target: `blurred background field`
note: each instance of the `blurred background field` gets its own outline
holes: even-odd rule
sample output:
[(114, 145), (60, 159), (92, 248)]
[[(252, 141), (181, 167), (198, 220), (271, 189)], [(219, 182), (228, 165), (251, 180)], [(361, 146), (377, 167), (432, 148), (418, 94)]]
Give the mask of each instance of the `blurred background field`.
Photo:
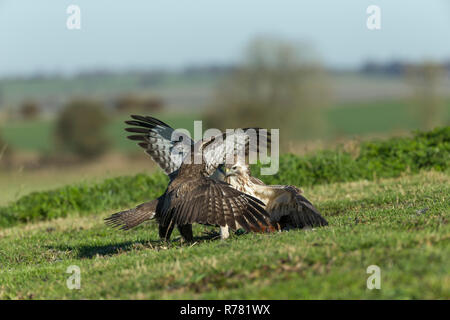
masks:
[[(95, 81), (93, 85), (79, 89), (75, 94), (61, 90), (83, 82), (78, 79), (61, 79), (57, 81), (51, 79), (37, 80), (26, 79), (13, 81), (1, 80), (0, 85), (3, 89), (2, 109), (1, 136), (9, 152), (9, 156), (3, 155), (0, 182), (1, 193), (0, 204), (4, 204), (32, 191), (43, 190), (74, 182), (97, 179), (153, 170), (154, 166), (134, 143), (126, 139), (124, 120), (128, 119), (130, 113), (148, 114), (161, 119), (175, 127), (185, 128), (193, 132), (193, 120), (206, 120), (212, 111), (221, 118), (223, 113), (220, 106), (213, 110), (209, 105), (214, 103), (214, 92), (220, 90), (220, 84), (230, 71), (194, 77), (195, 81), (190, 83), (192, 77), (183, 73), (167, 76), (168, 80), (145, 88), (139, 86), (123, 87), (119, 83), (127, 83), (128, 75), (101, 76), (105, 81)], [(281, 139), (289, 141), (283, 151), (301, 154), (353, 141), (409, 135), (412, 129), (429, 129), (424, 124), (414, 104), (413, 90), (401, 75), (374, 75), (350, 71), (337, 74), (329, 73), (328, 80), (334, 97), (321, 111), (323, 129), (312, 134), (294, 123), (292, 133), (288, 134), (281, 130)], [(91, 159), (81, 159), (75, 154), (62, 156), (57, 146), (55, 132), (58, 114), (65, 104), (80, 97), (101, 101), (107, 117), (106, 122), (98, 125), (104, 126), (105, 135), (110, 144), (105, 153)], [(154, 111), (131, 107), (128, 111), (118, 111), (114, 100), (124, 96), (143, 96), (150, 94), (164, 101), (164, 108)], [(442, 106), (436, 124), (445, 125), (450, 122), (450, 90), (445, 78), (441, 82), (443, 94), (439, 96)], [(39, 113), (30, 119), (21, 114), (20, 106), (31, 100), (39, 106)], [(108, 93), (109, 77), (123, 80), (117, 82), (115, 90), (124, 92), (118, 94), (114, 89)], [(48, 96), (61, 100), (61, 105), (47, 106)], [(26, 92), (26, 99), (20, 100), (20, 91)], [(297, 117), (309, 117), (299, 110)], [(257, 120), (253, 125), (259, 125)], [(384, 94), (387, 87), (389, 92)]]
[[(365, 24), (367, 4), (352, 0), (341, 6), (342, 12), (336, 16), (334, 7), (318, 3), (300, 4), (284, 1), (278, 4), (251, 1), (234, 13), (237, 3), (221, 3), (218, 9), (203, 1), (189, 6), (185, 4), (174, 9), (167, 4), (114, 4), (102, 13), (97, 4), (79, 1), (84, 20), (81, 30), (65, 30), (66, 3), (41, 2), (47, 14), (35, 16), (22, 9), (27, 6), (23, 1), (0, 1), (0, 36), (4, 45), (0, 65), (0, 205), (6, 204), (32, 191), (45, 190), (76, 182), (97, 181), (110, 177), (153, 171), (156, 167), (134, 143), (126, 139), (124, 120), (134, 113), (152, 115), (175, 127), (186, 128), (192, 132), (194, 120), (204, 120), (203, 129), (216, 126), (220, 129), (250, 126), (280, 128), (281, 153), (307, 154), (320, 149), (332, 149), (338, 146), (357, 144), (361, 141), (411, 135), (412, 130), (427, 130), (450, 124), (450, 43), (443, 40), (450, 30), (450, 9), (445, 1), (437, 1), (425, 9), (434, 19), (418, 25), (414, 23), (423, 13), (423, 6), (411, 3), (406, 17), (402, 5), (384, 1), (379, 4), (386, 16), (379, 31), (368, 30)], [(178, 17), (173, 29), (167, 28), (166, 19), (174, 14)], [(122, 17), (125, 23), (112, 23), (107, 17)], [(236, 17), (233, 23), (223, 18), (232, 13)], [(151, 12), (170, 13), (151, 17)]]

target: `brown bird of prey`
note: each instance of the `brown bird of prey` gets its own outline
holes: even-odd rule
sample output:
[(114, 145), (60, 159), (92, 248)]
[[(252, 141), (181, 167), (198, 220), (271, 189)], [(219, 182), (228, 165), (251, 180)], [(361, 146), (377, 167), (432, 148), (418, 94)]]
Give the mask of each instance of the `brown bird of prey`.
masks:
[(328, 222), (323, 218), (319, 212), (301, 193), (297, 187), (288, 185), (266, 185), (260, 180), (252, 176), (249, 167), (243, 162), (238, 161), (233, 164), (227, 164), (223, 165), (225, 173), (224, 180), (236, 189), (257, 198), (263, 202), (265, 210), (269, 213), (273, 224), (278, 224), (281, 230), (286, 230), (296, 228), (318, 227), (328, 225)]
[[(258, 149), (259, 143), (254, 146), (250, 143), (250, 132), (259, 134), (259, 129), (247, 129), (229, 134), (225, 133), (206, 140), (201, 140), (195, 143), (185, 135), (177, 133), (169, 126), (156, 118), (133, 115), (134, 120), (125, 122), (136, 127), (125, 129), (138, 135), (129, 136), (128, 139), (140, 141), (139, 145), (161, 166), (169, 177), (170, 181), (165, 193), (157, 199), (140, 205), (135, 208), (114, 214), (106, 219), (108, 225), (119, 226), (123, 229), (129, 229), (147, 220), (155, 218), (159, 224), (159, 234), (161, 238), (168, 240), (175, 224), (186, 241), (193, 241), (192, 223), (220, 226), (222, 231), (222, 239), (227, 237), (229, 228), (233, 230), (242, 229), (255, 232), (274, 231), (274, 227), (270, 223), (270, 215), (262, 208), (263, 204), (259, 199), (234, 189), (225, 182), (210, 177), (225, 160), (230, 152), (234, 154), (241, 152)], [(230, 144), (228, 139), (236, 139), (241, 142)], [(196, 159), (201, 159), (200, 163), (196, 163)]]

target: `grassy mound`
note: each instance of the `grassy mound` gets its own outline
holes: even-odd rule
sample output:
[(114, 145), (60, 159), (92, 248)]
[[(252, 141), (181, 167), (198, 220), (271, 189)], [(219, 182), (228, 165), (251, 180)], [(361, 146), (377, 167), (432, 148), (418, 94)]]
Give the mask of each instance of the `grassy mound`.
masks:
[[(364, 179), (372, 180), (378, 177), (396, 177), (406, 172), (415, 173), (422, 169), (433, 169), (437, 171), (444, 171), (448, 169), (450, 164), (450, 127), (444, 127), (428, 132), (418, 132), (411, 138), (395, 138), (384, 141), (365, 142), (361, 144), (358, 155), (354, 155), (343, 150), (329, 150), (303, 157), (288, 154), (280, 157), (280, 169), (277, 175), (259, 177), (268, 184), (290, 184), (300, 186), (307, 186), (337, 182), (355, 181)], [(150, 176), (141, 174), (134, 176), (109, 179), (101, 183), (92, 185), (84, 184), (68, 186), (50, 191), (32, 193), (23, 197), (8, 206), (0, 208), (0, 226), (11, 226), (21, 222), (45, 220), (66, 216), (73, 213), (84, 214), (89, 214), (131, 206), (141, 202), (153, 199), (163, 192), (167, 184), (168, 178), (162, 173), (157, 173)], [(253, 172), (258, 175), (258, 166), (255, 166)]]
[[(307, 190), (307, 197), (317, 205), (329, 222), (330, 226), (311, 230), (295, 230), (273, 234), (258, 234), (232, 235), (228, 241), (198, 239), (208, 227), (194, 225), (195, 244), (181, 244), (176, 229), (170, 243), (159, 242), (157, 223), (148, 223), (126, 233), (106, 227), (101, 220), (109, 214), (107, 210), (98, 215), (73, 216), (0, 230), (0, 299), (449, 299), (450, 285), (448, 267), (450, 263), (450, 216), (450, 201), (445, 201), (450, 191), (449, 174), (433, 171), (423, 171), (418, 174), (386, 179), (317, 185)], [(66, 271), (70, 265), (79, 266), (81, 271), (81, 290), (69, 290), (65, 284), (70, 275)], [(372, 264), (381, 268), (381, 290), (369, 290), (366, 285), (369, 275), (366, 270)]]
[(121, 208), (142, 201), (155, 198), (162, 193), (167, 185), (168, 179), (166, 175), (158, 172), (157, 174), (149, 175), (140, 174), (133, 176), (108, 179), (99, 184), (87, 185), (89, 184), (70, 185), (50, 191), (31, 193), (21, 198), (8, 206), (0, 208), (0, 226), (10, 226), (22, 222), (53, 219), (59, 217), (64, 217), (72, 213), (87, 214), (96, 213), (113, 208)]

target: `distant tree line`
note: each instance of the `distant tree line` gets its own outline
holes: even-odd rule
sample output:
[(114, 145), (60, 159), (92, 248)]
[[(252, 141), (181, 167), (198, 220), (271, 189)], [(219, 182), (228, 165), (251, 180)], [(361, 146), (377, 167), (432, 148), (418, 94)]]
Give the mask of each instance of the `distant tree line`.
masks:
[(117, 97), (113, 103), (116, 110), (121, 113), (128, 113), (133, 111), (140, 112), (145, 112), (150, 113), (161, 112), (163, 109), (165, 104), (163, 99), (159, 97), (154, 96), (148, 97), (144, 97), (137, 95), (128, 94)]
[[(360, 72), (364, 74), (375, 74), (395, 76), (402, 76), (407, 75), (410, 69), (415, 68), (421, 65), (421, 63), (409, 63), (401, 61), (392, 61), (385, 63), (376, 62), (372, 61), (368, 61), (362, 65), (359, 69)], [(444, 71), (450, 74), (450, 61), (448, 61), (443, 63), (439, 63), (440, 68)]]

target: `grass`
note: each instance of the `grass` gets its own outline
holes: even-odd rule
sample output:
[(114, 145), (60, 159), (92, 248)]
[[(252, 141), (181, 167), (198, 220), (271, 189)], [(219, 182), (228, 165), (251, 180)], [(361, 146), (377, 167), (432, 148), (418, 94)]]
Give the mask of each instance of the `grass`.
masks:
[(19, 199), (24, 196), (32, 192), (41, 192), (61, 188), (70, 184), (92, 184), (99, 183), (106, 179), (127, 175), (132, 175), (140, 173), (144, 173), (148, 174), (154, 171), (157, 166), (152, 160), (141, 151), (137, 149), (138, 153), (131, 155), (126, 155), (119, 153), (114, 153), (108, 154), (94, 161), (84, 162), (70, 166), (52, 166), (35, 170), (24, 170), (20, 168), (5, 170), (0, 170), (0, 206), (4, 206)]
[[(265, 183), (276, 184), (310, 185), (334, 182), (351, 181), (362, 179), (373, 179), (377, 177), (394, 177), (404, 172), (416, 172), (423, 168), (433, 168), (437, 170), (444, 170), (450, 166), (450, 127), (444, 127), (425, 132), (416, 132), (413, 137), (393, 138), (386, 140), (379, 140), (363, 142), (356, 146), (352, 146), (351, 150), (340, 147), (335, 150), (324, 150), (300, 157), (289, 153), (280, 157), (280, 166), (278, 174), (269, 176), (259, 176)], [(252, 171), (258, 176), (259, 170)], [(258, 170), (258, 165), (253, 168)]]
[[(193, 244), (182, 244), (175, 231), (174, 241), (168, 244), (158, 241), (156, 224), (151, 222), (127, 233), (105, 227), (102, 219), (112, 213), (108, 210), (85, 216), (74, 215), (54, 220), (19, 225), (0, 230), (0, 299), (94, 299), (98, 298), (165, 299), (214, 299), (218, 298), (239, 299), (320, 299), (324, 298), (343, 299), (450, 299), (450, 228), (448, 223), (450, 210), (450, 172), (446, 172), (422, 171), (415, 175), (406, 175), (396, 178), (319, 185), (307, 189), (305, 194), (321, 211), (331, 224), (327, 227), (306, 231), (302, 230), (270, 234), (246, 234), (224, 241), (199, 239)], [(366, 286), (368, 265), (378, 265), (381, 269), (381, 290), (368, 290)], [(72, 264), (81, 268), (81, 290), (70, 290), (66, 287), (67, 269)], [(194, 232), (198, 237), (206, 227), (195, 226)]]
[[(448, 127), (405, 138), (396, 138), (384, 141), (365, 142), (357, 147), (358, 152), (348, 154), (341, 150), (327, 151), (303, 157), (282, 156), (280, 173), (266, 182), (301, 184), (307, 196), (330, 222), (328, 227), (271, 234), (254, 234), (234, 235), (226, 241), (208, 239), (201, 233), (215, 228), (194, 225), (196, 240), (193, 244), (182, 243), (176, 230), (170, 243), (159, 242), (156, 223), (150, 222), (128, 232), (107, 228), (103, 222), (104, 218), (117, 211), (155, 197), (163, 191), (167, 178), (161, 173), (109, 179), (98, 183), (73, 184), (49, 191), (32, 193), (0, 209), (0, 299), (145, 299), (357, 299), (450, 299), (450, 228), (448, 223), (450, 216), (450, 180)], [(75, 264), (81, 268), (81, 290), (69, 290), (66, 286), (67, 268)], [(368, 290), (366, 270), (371, 264), (381, 267), (381, 290)]]
[(46, 152), (51, 151), (52, 140), (53, 121), (41, 119), (43, 120), (27, 121), (18, 121), (3, 125), (2, 124), (1, 133), (6, 143), (8, 143), (11, 148), (23, 150)]
[(116, 208), (155, 198), (163, 193), (167, 185), (168, 180), (167, 176), (160, 172), (149, 176), (143, 174), (127, 177), (125, 176), (108, 179), (100, 183), (94, 184), (86, 184), (69, 185), (52, 190), (41, 192), (34, 192), (21, 198), (9, 205), (0, 209), (0, 226), (10, 226), (22, 222), (27, 222), (39, 220), (48, 220), (76, 213), (83, 214), (91, 214), (102, 210)]
[[(442, 172), (449, 168), (450, 148), (450, 126), (427, 132), (418, 132), (411, 138), (394, 138), (384, 141), (363, 142), (359, 147), (359, 154), (355, 155), (339, 150), (329, 150), (303, 157), (288, 154), (280, 157), (280, 170), (276, 175), (268, 176), (260, 176), (263, 181), (270, 184), (290, 184), (302, 187), (333, 182), (355, 181), (363, 179), (374, 180), (378, 177), (395, 177), (407, 172), (415, 173), (422, 169), (434, 169)], [(70, 185), (44, 192), (35, 192), (22, 197), (8, 206), (0, 207), (0, 226), (10, 226), (15, 224), (39, 220), (46, 220), (66, 216), (73, 213), (88, 214), (108, 209), (113, 209), (123, 206), (129, 206), (155, 198), (162, 194), (167, 185), (168, 179), (162, 172), (151, 175), (141, 174), (134, 176), (112, 178), (96, 184), (82, 184)], [(259, 174), (255, 169), (254, 173)]]
[[(320, 136), (329, 139), (337, 136), (344, 137), (350, 137), (356, 135), (369, 135), (395, 131), (402, 132), (419, 128), (419, 122), (410, 109), (410, 105), (407, 101), (395, 100), (349, 103), (339, 105), (326, 111), (325, 115), (328, 125), (327, 134)], [(39, 152), (53, 150), (53, 140), (52, 135), (54, 122), (50, 120), (37, 120), (35, 121), (18, 121), (4, 124), (0, 129), (5, 140), (15, 149)], [(107, 129), (108, 134), (113, 144), (113, 148), (118, 151), (128, 152), (136, 150), (135, 144), (125, 138), (124, 130), (126, 126), (123, 122), (128, 116), (118, 116), (113, 118)], [(199, 113), (171, 113), (155, 114), (154, 116), (163, 120), (175, 128), (185, 128), (193, 132), (193, 121), (203, 119)], [(450, 101), (448, 101), (443, 121), (444, 125), (450, 123)]]
[[(381, 100), (379, 101), (374, 101), (354, 103), (347, 103), (339, 105), (327, 112), (327, 119), (330, 126), (329, 130), (336, 133), (344, 136), (387, 132), (416, 129), (420, 127), (420, 123), (418, 118), (412, 109), (410, 101), (402, 100)], [(446, 108), (446, 118), (444, 122), (450, 123), (450, 101), (448, 101)]]

